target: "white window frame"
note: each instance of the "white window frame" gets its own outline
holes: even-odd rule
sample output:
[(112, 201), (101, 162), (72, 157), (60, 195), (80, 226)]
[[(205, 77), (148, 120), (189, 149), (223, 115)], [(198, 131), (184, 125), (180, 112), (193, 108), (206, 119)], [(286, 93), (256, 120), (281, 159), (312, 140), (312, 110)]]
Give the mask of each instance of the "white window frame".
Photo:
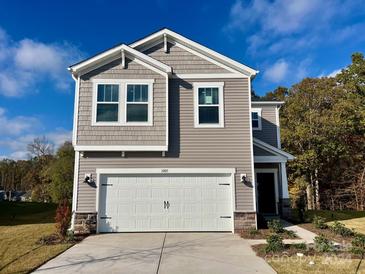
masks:
[[(194, 101), (194, 127), (197, 128), (224, 128), (224, 96), (223, 92), (224, 86), (224, 82), (195, 82), (197, 83), (193, 83)], [(219, 102), (218, 106), (219, 116), (219, 123), (213, 123), (209, 124), (207, 123), (203, 124), (199, 124), (199, 88), (218, 88), (218, 98)]]
[[(153, 89), (154, 79), (132, 79), (128, 80), (112, 79), (93, 79), (93, 90), (92, 113), (92, 126), (153, 126)], [(97, 107), (97, 88), (100, 83), (105, 85), (109, 84), (114, 85), (119, 85), (119, 91), (118, 114), (118, 122), (103, 122), (105, 121), (98, 122), (96, 121)], [(127, 122), (126, 119), (127, 93), (127, 84), (148, 85), (148, 122)]]
[[(124, 93), (125, 96), (124, 101), (124, 121), (125, 125), (130, 126), (152, 126), (153, 124), (153, 82), (149, 81), (141, 80), (134, 81), (136, 80), (131, 80), (133, 81), (127, 81), (125, 82)], [(145, 122), (128, 122), (127, 119), (127, 103), (128, 105), (127, 98), (127, 89), (128, 85), (148, 85), (148, 101), (146, 102), (130, 102), (128, 103), (135, 104), (147, 104), (148, 106), (148, 120)]]
[[(262, 109), (260, 108), (251, 108), (250, 119), (251, 124), (252, 126), (252, 130), (262, 130), (262, 118), (261, 113), (262, 115)], [(252, 124), (252, 113), (254, 113), (254, 112), (258, 113), (258, 117), (257, 122), (258, 120), (258, 127), (254, 127)]]

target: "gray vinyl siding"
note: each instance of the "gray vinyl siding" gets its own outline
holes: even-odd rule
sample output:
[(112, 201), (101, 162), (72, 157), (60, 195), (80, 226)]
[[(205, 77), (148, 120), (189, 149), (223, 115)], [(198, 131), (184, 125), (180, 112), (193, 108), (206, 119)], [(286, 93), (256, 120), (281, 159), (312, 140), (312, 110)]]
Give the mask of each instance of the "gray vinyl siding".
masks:
[(255, 130), (253, 131), (253, 135), (254, 137), (275, 147), (278, 147), (277, 139), (276, 112), (276, 106), (258, 105), (254, 104), (253, 108), (261, 108), (262, 110), (261, 114), (262, 116), (261, 120), (262, 126), (262, 130)]
[(159, 152), (127, 152), (124, 158), (120, 157), (120, 152), (85, 152), (84, 157), (80, 157), (77, 211), (96, 211), (96, 188), (82, 182), (85, 173), (91, 173), (96, 177), (96, 168), (236, 168), (235, 184), (236, 198), (236, 209), (240, 211), (254, 211), (253, 190), (252, 185), (240, 182), (240, 173), (246, 173), (251, 181), (252, 176), (251, 155), (250, 124), (248, 79), (220, 79), (216, 81), (225, 82), (224, 92), (225, 128), (194, 128), (194, 111), (192, 82), (203, 82), (204, 80), (170, 79), (169, 90), (169, 127), (170, 133), (169, 140), (170, 144), (168, 153), (163, 158)]
[(145, 54), (166, 64), (172, 67), (174, 73), (179, 74), (191, 74), (196, 73), (200, 74), (205, 73), (232, 73), (225, 69), (187, 51), (179, 47), (179, 46), (168, 43), (168, 51), (166, 54), (164, 51), (164, 46), (163, 42), (149, 49), (144, 52)]
[[(79, 101), (79, 109), (77, 135), (77, 145), (156, 145), (160, 146), (166, 144), (166, 78), (163, 76), (133, 61), (126, 59), (126, 68), (122, 69), (121, 59), (118, 59), (89, 73), (82, 76), (80, 80)], [(153, 126), (92, 126), (93, 79), (154, 79), (153, 90)]]
[(254, 145), (253, 148), (254, 156), (277, 156), (269, 152)]

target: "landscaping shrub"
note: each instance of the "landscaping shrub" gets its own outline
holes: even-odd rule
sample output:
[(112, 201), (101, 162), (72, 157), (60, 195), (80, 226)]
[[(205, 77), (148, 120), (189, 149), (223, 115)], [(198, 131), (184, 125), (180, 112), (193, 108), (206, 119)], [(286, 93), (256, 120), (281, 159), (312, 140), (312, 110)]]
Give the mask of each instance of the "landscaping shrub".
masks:
[(296, 249), (303, 250), (305, 250), (307, 247), (306, 243), (302, 242), (304, 243), (295, 243), (290, 245)]
[(324, 236), (323, 235), (319, 235), (314, 238), (315, 250), (319, 252), (330, 252), (334, 251), (334, 247), (331, 241)]
[(268, 236), (266, 240), (267, 242), (267, 246), (266, 244), (265, 251), (266, 253), (271, 252), (275, 252), (282, 251), (284, 248), (283, 239), (280, 235), (276, 234), (271, 234), (273, 235)]
[(58, 207), (57, 207), (55, 220), (56, 222), (56, 228), (59, 235), (63, 240), (67, 235), (67, 230), (68, 230), (71, 218), (71, 210), (67, 199), (64, 199), (63, 201), (59, 203)]
[(357, 234), (352, 241), (352, 246), (350, 251), (355, 254), (364, 255), (365, 255), (365, 235), (359, 234)]
[(328, 225), (326, 223), (326, 219), (322, 217), (315, 215), (313, 218), (312, 222), (315, 227), (319, 229), (327, 229), (328, 227)]
[(337, 221), (336, 221), (330, 226), (330, 230), (336, 234), (346, 237), (354, 236), (355, 234), (356, 233), (352, 230), (346, 227), (345, 226), (344, 224)]
[(259, 230), (258, 230), (254, 228), (253, 228), (249, 230), (249, 235), (251, 236), (255, 236), (260, 234)]
[(292, 230), (288, 230), (284, 229), (285, 234), (290, 238), (297, 238), (297, 234), (293, 231)]
[(282, 224), (279, 219), (274, 219), (272, 220), (267, 222), (267, 225), (270, 230), (275, 233), (283, 233), (284, 231), (284, 229)]

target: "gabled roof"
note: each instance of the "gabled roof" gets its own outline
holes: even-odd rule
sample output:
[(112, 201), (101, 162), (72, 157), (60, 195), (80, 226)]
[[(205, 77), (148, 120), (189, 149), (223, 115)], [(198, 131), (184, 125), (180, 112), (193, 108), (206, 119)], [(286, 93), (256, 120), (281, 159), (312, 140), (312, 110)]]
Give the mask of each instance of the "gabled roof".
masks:
[(136, 58), (149, 65), (150, 65), (164, 73), (171, 73), (172, 69), (171, 67), (132, 48), (124, 44), (122, 44), (115, 47), (94, 56), (78, 63), (72, 65), (68, 68), (72, 73), (77, 74), (81, 71), (81, 72), (86, 71), (90, 68), (94, 69), (101, 66), (110, 61), (122, 57), (122, 50), (126, 54)]
[(145, 48), (145, 45), (152, 44), (157, 41), (162, 39), (166, 36), (169, 39), (176, 41), (185, 46), (217, 61), (239, 72), (249, 76), (253, 77), (259, 72), (251, 68), (236, 61), (221, 54), (206, 47), (183, 36), (166, 28), (163, 29), (152, 34), (146, 37), (136, 41), (129, 45), (133, 48), (139, 49), (140, 48)]
[(256, 138), (253, 138), (253, 144), (260, 148), (269, 152), (275, 155), (280, 156), (287, 158), (287, 160), (292, 160), (296, 158), (292, 155), (282, 150), (264, 142)]

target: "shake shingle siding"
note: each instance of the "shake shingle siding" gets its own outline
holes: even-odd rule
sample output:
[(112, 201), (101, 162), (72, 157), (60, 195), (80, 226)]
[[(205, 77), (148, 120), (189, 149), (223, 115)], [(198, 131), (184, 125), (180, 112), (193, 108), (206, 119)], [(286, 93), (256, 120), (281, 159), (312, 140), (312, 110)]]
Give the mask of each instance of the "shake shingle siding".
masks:
[[(118, 59), (81, 77), (79, 96), (79, 109), (77, 139), (77, 145), (157, 145), (161, 146), (166, 144), (166, 81), (165, 77), (133, 61), (126, 59), (126, 68), (122, 69), (121, 59)], [(154, 79), (153, 90), (153, 126), (92, 126), (93, 79)]]
[(246, 173), (250, 179), (252, 178), (250, 129), (249, 118), (249, 95), (248, 79), (219, 79), (215, 82), (224, 82), (225, 128), (194, 128), (194, 107), (192, 82), (211, 82), (211, 80), (193, 79), (170, 79), (169, 90), (169, 151), (164, 158), (157, 152), (127, 152), (124, 159), (118, 152), (85, 152), (84, 157), (80, 157), (80, 163), (77, 211), (95, 211), (96, 189), (82, 182), (85, 173), (95, 174), (97, 168), (236, 168), (235, 188), (236, 192), (236, 210), (241, 211), (254, 211), (253, 190), (251, 184), (240, 183), (240, 173)]
[(145, 54), (166, 64), (173, 68), (174, 73), (178, 74), (209, 73), (231, 73), (223, 68), (206, 60), (183, 49), (176, 45), (168, 43), (168, 53), (164, 53), (164, 45), (162, 41), (161, 43), (143, 52), (146, 53)]

